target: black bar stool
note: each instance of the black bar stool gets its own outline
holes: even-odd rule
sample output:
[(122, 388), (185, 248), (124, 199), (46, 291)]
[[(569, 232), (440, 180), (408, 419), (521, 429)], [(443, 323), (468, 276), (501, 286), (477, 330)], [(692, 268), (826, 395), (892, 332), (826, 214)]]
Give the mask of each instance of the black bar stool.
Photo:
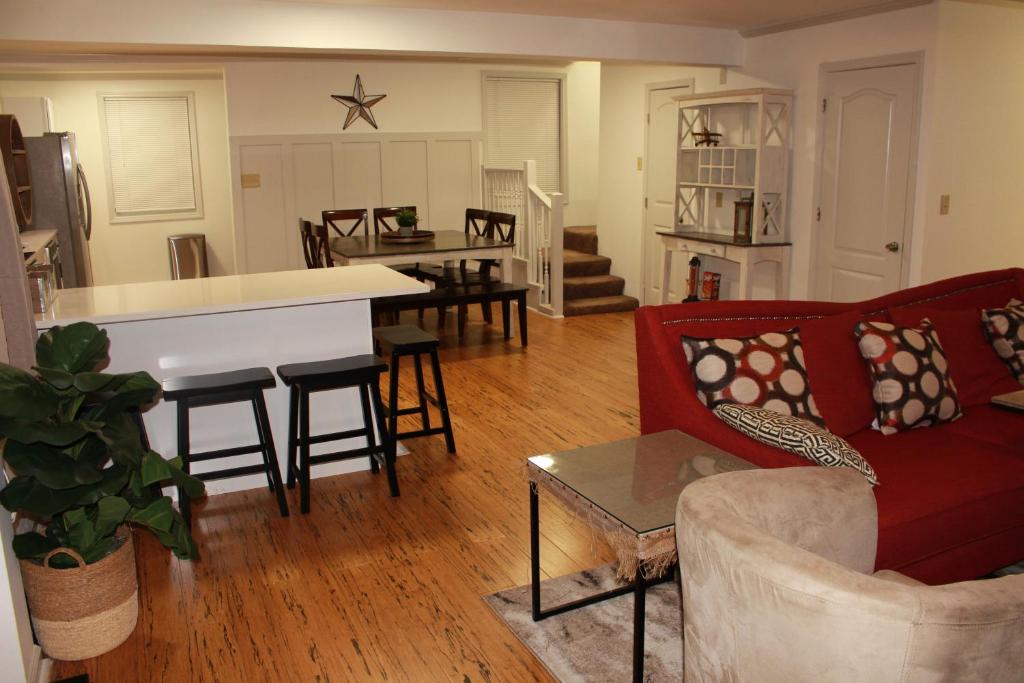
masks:
[[(438, 354), (438, 339), (414, 325), (396, 325), (373, 328), (372, 335), (381, 353), (390, 353), (391, 363), (389, 385), (389, 400), (385, 408), (389, 420), (388, 427), (394, 449), (401, 437), (414, 437), (444, 434), (448, 452), (455, 453), (456, 449), (443, 382)], [(402, 356), (413, 356), (418, 398), (418, 406), (399, 409), (398, 402), (399, 363)], [(398, 416), (420, 414), (421, 430), (398, 432)], [(426, 391), (421, 356), (429, 353), (436, 395), (432, 395)], [(428, 407), (428, 402), (439, 409), (442, 426), (431, 428)]]
[[(263, 465), (242, 466), (194, 474), (198, 479), (206, 481), (260, 473), (266, 474), (270, 490), (276, 494), (281, 516), (286, 517), (289, 513), (280, 476), (277, 457), (263, 391), (276, 386), (276, 381), (268, 368), (261, 367), (234, 371), (163, 379), (162, 385), (164, 400), (177, 403), (177, 441), (184, 471), (190, 473), (190, 463), (260, 452), (263, 457)], [(190, 444), (189, 409), (251, 401), (257, 429), (258, 443), (254, 445), (222, 449), (192, 454)], [(188, 495), (179, 487), (178, 492), (181, 514), (191, 530), (191, 505)]]
[[(277, 368), (278, 376), (290, 389), (287, 483), (288, 488), (293, 488), (297, 479), (300, 485), (301, 513), (308, 513), (310, 508), (310, 465), (366, 456), (370, 457), (371, 471), (378, 474), (381, 463), (385, 467), (392, 497), (400, 496), (395, 467), (395, 454), (384, 423), (379, 386), (380, 375), (388, 368), (383, 359), (371, 354), (328, 360), (282, 365)], [(361, 400), (363, 428), (310, 436), (309, 397), (311, 393), (358, 386)], [(310, 456), (310, 445), (355, 437), (365, 437), (367, 445), (363, 447)], [(373, 422), (374, 418), (383, 443), (377, 444)]]

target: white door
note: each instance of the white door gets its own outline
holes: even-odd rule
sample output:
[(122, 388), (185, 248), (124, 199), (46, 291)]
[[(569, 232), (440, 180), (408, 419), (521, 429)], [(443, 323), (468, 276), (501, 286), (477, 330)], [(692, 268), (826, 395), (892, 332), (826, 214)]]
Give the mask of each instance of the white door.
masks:
[[(675, 196), (678, 123), (678, 105), (672, 98), (692, 93), (692, 85), (669, 87), (648, 90), (648, 120), (645, 179), (646, 197), (643, 241), (643, 304), (650, 305), (660, 303), (663, 261), (663, 249), (657, 231), (675, 229), (674, 200)], [(685, 282), (687, 267), (683, 254), (675, 253), (672, 267), (673, 279), (678, 287)], [(681, 300), (686, 295), (674, 291), (670, 295), (669, 300)]]
[(910, 223), (913, 182), (911, 155), (915, 147), (918, 122), (917, 99), (919, 68), (915, 63), (826, 73), (824, 80), (824, 141), (820, 181), (820, 201), (815, 261), (816, 299), (850, 301), (872, 298), (900, 288)]

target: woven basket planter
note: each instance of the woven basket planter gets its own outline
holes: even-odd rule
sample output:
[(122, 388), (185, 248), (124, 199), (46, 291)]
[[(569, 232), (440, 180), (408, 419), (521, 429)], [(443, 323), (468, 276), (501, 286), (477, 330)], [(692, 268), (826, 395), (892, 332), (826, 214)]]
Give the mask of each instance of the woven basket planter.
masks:
[(125, 540), (120, 547), (110, 555), (93, 564), (85, 564), (76, 552), (64, 549), (60, 550), (80, 562), (77, 568), (55, 569), (48, 566), (49, 559), (59, 551), (51, 551), (41, 564), (26, 560), (20, 561), (30, 614), (37, 639), (44, 652), (53, 659), (71, 661), (91, 658), (112, 650), (128, 638), (136, 626), (138, 615), (138, 588), (133, 541), (129, 530), (122, 528), (117, 535)]

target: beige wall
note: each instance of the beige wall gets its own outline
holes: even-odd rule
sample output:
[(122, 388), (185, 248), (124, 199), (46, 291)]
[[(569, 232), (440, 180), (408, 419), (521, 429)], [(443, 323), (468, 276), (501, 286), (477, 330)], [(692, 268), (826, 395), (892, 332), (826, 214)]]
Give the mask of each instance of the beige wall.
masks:
[[(528, 64), (510, 65), (471, 64), (452, 62), (358, 62), (289, 60), (227, 63), (225, 70), (229, 130), (232, 137), (340, 133), (346, 109), (329, 97), (333, 94), (351, 94), (355, 75), (360, 74), (366, 94), (387, 94), (385, 99), (372, 108), (380, 133), (429, 133), (482, 131), (482, 74), (487, 71), (556, 72), (566, 73), (567, 104), (566, 113), (567, 128), (568, 198), (566, 224), (594, 224), (596, 216), (599, 89), (600, 64), (593, 62), (575, 62), (559, 68)], [(375, 132), (361, 119), (342, 134), (362, 134)]]
[[(52, 74), (41, 77), (33, 74), (13, 75), (9, 72), (0, 75), (0, 95), (20, 97), (48, 96), (53, 100), (55, 129), (72, 131), (76, 134), (80, 160), (90, 184), (93, 207), (93, 236), (90, 242), (95, 283), (99, 285), (169, 279), (166, 237), (176, 233), (197, 232), (206, 234), (211, 275), (235, 273), (235, 267), (227, 128), (223, 80), (219, 73), (187, 74), (120, 73), (112, 75)], [(98, 93), (179, 92), (194, 92), (204, 213), (201, 219), (111, 224), (100, 125)]]
[[(930, 154), (926, 161), (927, 189), (923, 194), (925, 228), (922, 278), (926, 281), (986, 269), (1021, 265), (1024, 252), (1024, 234), (1020, 194), (1024, 183), (1024, 122), (1024, 6), (942, 2), (939, 8), (939, 34), (930, 137), (926, 139)], [(947, 216), (938, 215), (941, 194), (951, 195), (951, 210)]]

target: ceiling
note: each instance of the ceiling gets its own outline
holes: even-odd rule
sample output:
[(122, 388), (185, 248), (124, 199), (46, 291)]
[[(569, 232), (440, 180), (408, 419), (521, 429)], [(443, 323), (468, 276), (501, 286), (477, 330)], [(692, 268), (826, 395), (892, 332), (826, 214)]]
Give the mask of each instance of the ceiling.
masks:
[[(927, 3), (931, 0), (722, 0), (713, 3), (706, 0), (547, 0), (518, 0), (514, 2), (496, 2), (492, 0), (317, 0), (325, 3), (387, 7), (524, 14), (714, 27), (734, 29), (750, 35), (885, 11)], [(282, 0), (294, 2), (308, 2), (308, 0)]]

